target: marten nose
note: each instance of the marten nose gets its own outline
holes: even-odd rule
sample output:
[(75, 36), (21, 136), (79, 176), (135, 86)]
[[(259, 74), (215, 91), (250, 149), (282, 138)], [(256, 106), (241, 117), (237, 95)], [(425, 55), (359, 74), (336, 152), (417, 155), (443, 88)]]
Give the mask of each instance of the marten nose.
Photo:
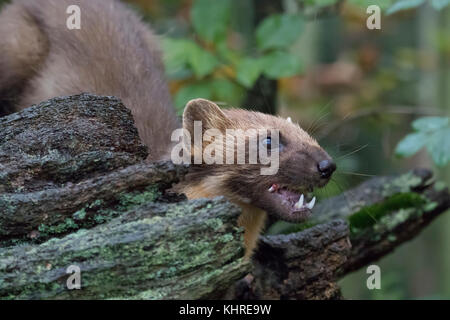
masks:
[(336, 164), (331, 160), (322, 160), (324, 161), (320, 161), (317, 166), (322, 178), (327, 178), (331, 177), (331, 176), (336, 169)]

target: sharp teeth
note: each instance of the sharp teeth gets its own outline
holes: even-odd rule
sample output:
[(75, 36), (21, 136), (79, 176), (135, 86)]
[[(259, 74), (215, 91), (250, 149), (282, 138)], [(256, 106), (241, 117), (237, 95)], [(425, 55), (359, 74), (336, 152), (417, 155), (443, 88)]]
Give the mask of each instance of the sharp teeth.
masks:
[(316, 198), (317, 197), (313, 197), (313, 198), (310, 202), (306, 204), (306, 207), (310, 209), (311, 210), (312, 210), (315, 204)]
[(267, 190), (271, 193), (273, 193), (275, 191), (275, 187), (273, 185)]
[(302, 194), (299, 199), (300, 200), (296, 203), (296, 207), (298, 208), (301, 208), (303, 206), (304, 200), (304, 195)]
[(292, 121), (291, 117), (287, 117), (287, 119), (286, 120), (291, 123), (292, 123)]

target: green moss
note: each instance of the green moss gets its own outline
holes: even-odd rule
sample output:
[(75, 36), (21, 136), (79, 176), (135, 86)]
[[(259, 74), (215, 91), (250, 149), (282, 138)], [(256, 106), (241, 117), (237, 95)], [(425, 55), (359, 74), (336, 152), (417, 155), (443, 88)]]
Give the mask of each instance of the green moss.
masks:
[(73, 218), (76, 220), (83, 220), (86, 216), (86, 209), (84, 208), (80, 210), (79, 210), (73, 214)]
[(440, 192), (447, 188), (447, 186), (445, 182), (441, 181), (437, 181), (434, 185), (434, 189), (439, 192)]
[(0, 210), (4, 215), (7, 214), (14, 214), (16, 210), (16, 207), (13, 202), (7, 195), (2, 195), (4, 196), (0, 196)]
[(63, 221), (65, 222), (55, 225), (50, 225), (41, 224), (38, 228), (39, 233), (40, 231), (40, 236), (45, 238), (51, 236), (55, 235), (69, 232), (78, 229), (78, 225), (72, 219), (68, 218)]
[(289, 230), (286, 230), (282, 233), (286, 234), (299, 232), (310, 228), (316, 225), (316, 223), (308, 222), (309, 221), (293, 225)]
[(398, 193), (409, 193), (411, 189), (416, 187), (422, 184), (422, 180), (423, 179), (411, 172), (407, 173), (400, 176), (391, 181), (391, 183), (385, 187), (384, 191), (385, 195), (386, 196), (392, 192), (392, 190), (397, 190)]
[(381, 218), (393, 212), (401, 209), (422, 207), (427, 202), (424, 198), (418, 194), (410, 192), (406, 193), (398, 193), (388, 198), (381, 203), (379, 203), (369, 206), (364, 207), (357, 212), (349, 216), (348, 220), (352, 234), (359, 232), (361, 230), (377, 224)]
[(403, 208), (396, 210), (395, 214), (391, 215), (386, 215), (380, 218), (377, 224), (373, 227), (375, 232), (386, 230), (391, 230), (395, 229), (398, 225), (403, 223), (413, 217), (419, 214), (416, 208), (413, 207), (409, 208)]
[[(140, 205), (150, 202), (154, 202), (160, 195), (157, 184), (146, 187), (143, 191), (135, 191), (128, 193), (122, 193), (118, 195), (117, 199), (107, 203), (103, 200), (98, 199), (84, 207), (83, 209), (79, 210), (72, 215), (75, 220), (82, 220), (81, 226), (85, 228), (89, 228), (109, 221), (114, 218)], [(107, 206), (107, 208), (103, 208), (103, 206)]]
[(156, 185), (149, 186), (142, 192), (137, 191), (129, 193), (124, 193), (120, 194), (118, 199), (120, 203), (118, 207), (119, 210), (128, 210), (134, 207), (148, 202), (152, 202), (156, 200), (160, 195), (158, 188)]
[[(14, 289), (10, 285), (0, 286), (0, 298), (27, 299), (34, 297), (38, 294), (40, 298), (65, 299), (89, 298), (102, 299), (130, 298), (135, 299), (160, 299), (172, 297), (174, 291), (185, 297), (187, 288), (198, 288), (193, 295), (198, 298), (209, 292), (214, 292), (219, 284), (218, 279), (224, 279), (230, 274), (235, 274), (236, 280), (247, 272), (247, 262), (242, 259), (243, 251), (239, 237), (239, 228), (229, 228), (219, 231), (217, 237), (203, 238), (203, 234), (218, 227), (216, 223), (200, 225), (188, 225), (176, 226), (176, 230), (167, 233), (168, 241), (163, 245), (151, 246), (158, 243), (159, 235), (143, 232), (137, 234), (129, 230), (141, 229), (146, 224), (153, 226), (152, 231), (160, 228), (175, 227), (170, 218), (153, 217), (112, 226), (116, 235), (119, 231), (125, 238), (127, 234), (139, 235), (131, 242), (124, 242), (111, 238), (98, 238), (97, 234), (103, 233), (108, 226), (100, 226), (96, 232), (81, 230), (62, 239), (53, 239), (39, 246), (38, 250), (45, 253), (51, 248), (68, 248), (61, 255), (51, 256), (49, 263), (51, 268), (57, 270), (72, 264), (79, 265), (82, 271), (82, 290), (67, 291), (64, 283), (48, 278), (53, 276), (45, 264), (40, 268), (34, 268), (33, 276), (40, 281), (31, 281), (27, 278), (15, 279)], [(98, 261), (108, 261), (116, 263), (116, 267), (108, 269), (101, 262), (97, 268), (89, 269)], [(223, 265), (216, 263), (218, 251), (223, 255), (223, 261), (231, 261)], [(199, 277), (190, 275), (200, 268), (204, 269)], [(132, 265), (134, 270), (127, 272), (121, 265)], [(204, 208), (191, 217), (206, 213)], [(136, 257), (140, 257), (139, 264), (132, 264)], [(193, 237), (186, 237), (185, 228), (192, 229), (187, 232)], [(28, 254), (39, 254), (32, 249)], [(78, 250), (72, 251), (74, 244)], [(210, 264), (214, 267), (204, 267)], [(174, 281), (180, 278), (184, 281)], [(83, 272), (85, 268), (90, 271)]]
[[(91, 228), (97, 225), (105, 223), (137, 206), (154, 201), (161, 195), (157, 185), (150, 185), (142, 191), (136, 191), (128, 193), (121, 193), (117, 198), (109, 201), (98, 199), (90, 203), (73, 213), (71, 218), (66, 218), (63, 222), (53, 225), (42, 224), (37, 228), (40, 233), (39, 238), (35, 241), (30, 241), (36, 243), (40, 243), (52, 237), (56, 237), (65, 235), (78, 229), (87, 228)], [(30, 240), (23, 237), (23, 239), (15, 239), (12, 241), (26, 242)]]
[(438, 205), (438, 203), (436, 202), (430, 202), (426, 204), (425, 204), (423, 208), (424, 211), (426, 212), (433, 211)]
[(387, 237), (388, 241), (393, 242), (395, 242), (397, 239), (396, 235), (392, 234)]

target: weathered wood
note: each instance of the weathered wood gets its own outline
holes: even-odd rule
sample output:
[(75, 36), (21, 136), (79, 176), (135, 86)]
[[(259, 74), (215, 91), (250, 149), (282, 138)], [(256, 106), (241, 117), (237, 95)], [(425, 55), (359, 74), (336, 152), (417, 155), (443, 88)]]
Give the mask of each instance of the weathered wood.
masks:
[(352, 249), (349, 255), (348, 260), (341, 270), (340, 276), (357, 269), (389, 253), (402, 243), (414, 237), (427, 225), (434, 219), (450, 208), (450, 195), (447, 187), (442, 182), (435, 182), (432, 178), (432, 171), (425, 169), (417, 169), (402, 175), (372, 178), (353, 189), (347, 191), (335, 197), (320, 202), (316, 205), (314, 214), (308, 222), (298, 225), (291, 224), (284, 228), (279, 230), (279, 232), (287, 233), (325, 223), (331, 219), (344, 219), (349, 223), (350, 231), (349, 235), (352, 245)]
[(67, 97), (55, 98), (10, 115), (0, 118), (0, 192), (19, 192), (45, 189), (63, 185), (68, 182), (74, 183), (100, 173), (109, 171), (136, 163), (147, 157), (147, 150), (140, 140), (130, 111), (115, 97), (102, 97), (86, 94)]
[(255, 279), (251, 284), (251, 289), (255, 297), (266, 299), (340, 299), (340, 291), (335, 281), (337, 270), (343, 266), (350, 252), (351, 245), (348, 236), (348, 225), (342, 220), (336, 220), (318, 225), (300, 232), (284, 235), (262, 236), (259, 249), (253, 260), (255, 268), (254, 274)]
[(178, 182), (181, 175), (186, 171), (186, 167), (176, 166), (169, 162), (148, 164), (142, 163), (89, 179), (81, 181), (76, 184), (68, 183), (62, 187), (30, 192), (12, 193), (0, 193), (0, 247), (15, 241), (30, 239), (41, 242), (53, 236), (60, 236), (74, 231), (82, 227), (89, 227), (110, 220), (136, 205), (157, 199), (161, 194), (159, 189), (170, 187), (172, 183)]
[(376, 177), (338, 196), (326, 200), (316, 205), (313, 217), (308, 222), (301, 224), (289, 224), (277, 230), (285, 234), (261, 237), (259, 248), (253, 260), (254, 269), (251, 276), (239, 282), (234, 289), (233, 297), (241, 299), (340, 299), (340, 293), (336, 280), (348, 273), (376, 260), (392, 251), (399, 245), (415, 236), (431, 221), (450, 207), (450, 196), (447, 188), (441, 183), (433, 182), (431, 170), (417, 169), (408, 173), (392, 177)]
[[(25, 245), (0, 249), (0, 298), (27, 299), (89, 299), (118, 298), (151, 299), (196, 299), (217, 297), (235, 281), (244, 276), (249, 270), (249, 264), (243, 260), (242, 231), (235, 222), (240, 212), (238, 208), (223, 199), (219, 198), (214, 200), (200, 200), (170, 204), (158, 203), (149, 203), (139, 206), (106, 224), (101, 225), (89, 230), (80, 230), (61, 239), (53, 239), (40, 245)], [(71, 265), (79, 266), (81, 273), (81, 290), (67, 290), (66, 283), (68, 276), (65, 270)]]
[[(341, 195), (318, 203), (309, 222), (279, 230), (283, 234), (261, 237), (260, 246), (250, 264), (243, 260), (242, 230), (237, 227), (238, 208), (223, 199), (186, 201), (184, 197), (170, 193), (167, 189), (182, 179), (188, 168), (167, 162), (145, 164), (146, 151), (140, 142), (130, 113), (116, 98), (80, 95), (53, 99), (0, 120), (0, 133), (5, 138), (0, 141), (0, 217), (0, 268), (0, 298), (94, 299), (109, 298), (151, 299), (208, 298), (226, 297), (244, 299), (336, 299), (341, 297), (336, 280), (347, 273), (381, 257), (422, 230), (430, 221), (450, 207), (448, 188), (433, 181), (429, 170), (419, 170), (393, 177), (376, 177)], [(71, 291), (65, 287), (68, 265), (79, 265), (82, 275), (82, 289)]]

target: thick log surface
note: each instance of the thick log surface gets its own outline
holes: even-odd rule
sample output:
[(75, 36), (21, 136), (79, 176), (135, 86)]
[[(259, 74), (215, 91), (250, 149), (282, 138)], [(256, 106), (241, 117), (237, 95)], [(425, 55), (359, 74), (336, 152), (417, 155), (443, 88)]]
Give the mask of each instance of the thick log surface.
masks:
[(335, 299), (340, 298), (340, 292), (336, 282), (336, 271), (346, 262), (351, 246), (348, 236), (348, 224), (342, 220), (335, 220), (330, 222), (318, 225), (301, 232), (285, 235), (277, 235), (262, 237), (259, 249), (253, 260), (255, 267), (254, 275), (255, 279), (251, 285), (255, 297), (266, 299)]
[[(165, 299), (197, 299), (218, 296), (232, 283), (243, 277), (249, 270), (249, 264), (243, 261), (242, 231), (234, 225), (240, 210), (223, 199), (215, 200), (199, 200), (174, 204), (154, 203), (144, 204), (109, 222), (89, 230), (82, 230), (60, 239), (53, 239), (40, 245), (28, 246), (18, 246), (0, 249), (0, 298), (39, 299), (56, 299), (79, 298), (83, 299), (116, 298)], [(66, 283), (68, 276), (65, 270), (71, 265), (79, 266), (81, 273), (81, 282), (82, 290), (67, 290)]]
[(59, 186), (67, 182), (75, 183), (92, 175), (137, 163), (147, 156), (147, 150), (138, 137), (130, 111), (115, 97), (101, 97), (85, 94), (75, 96), (56, 98), (0, 119), (0, 192), (19, 192), (37, 190)]
[(414, 237), (427, 225), (450, 207), (450, 195), (447, 188), (440, 183), (436, 183), (432, 178), (432, 171), (425, 169), (417, 169), (405, 174), (391, 177), (378, 177), (370, 179), (356, 188), (347, 191), (339, 196), (322, 202), (317, 208), (313, 222), (317, 223), (337, 218), (347, 219), (350, 224), (350, 237), (352, 245), (352, 250), (342, 272), (344, 274), (357, 269), (389, 253), (402, 243)]
[[(71, 223), (68, 219), (74, 222), (87, 222), (91, 216), (97, 215), (97, 221), (100, 213), (105, 219), (119, 215), (128, 205), (128, 201), (132, 205), (142, 201), (153, 200), (157, 197), (157, 189), (153, 190), (145, 189), (159, 183), (161, 187), (168, 187), (173, 182), (177, 182), (180, 176), (187, 168), (176, 166), (170, 163), (138, 164), (93, 178), (82, 181), (76, 184), (69, 183), (60, 188), (53, 188), (40, 191), (0, 194), (0, 247), (3, 240), (34, 238), (38, 240), (46, 230), (61, 234), (74, 229), (70, 227)], [(77, 218), (78, 213), (87, 215), (81, 219)]]
[[(371, 179), (356, 188), (317, 204), (312, 220), (302, 225), (289, 225), (281, 234), (261, 237), (260, 246), (250, 263), (243, 260), (242, 230), (236, 226), (239, 209), (224, 199), (186, 201), (184, 197), (170, 193), (169, 188), (183, 178), (188, 168), (167, 162), (149, 164), (142, 161), (147, 157), (146, 149), (140, 142), (129, 111), (115, 98), (84, 95), (57, 98), (0, 119), (0, 213), (0, 298), (64, 299), (73, 298), (192, 299), (225, 297), (243, 299), (341, 299), (336, 280), (347, 273), (381, 257), (422, 230), (430, 221), (450, 207), (448, 188), (432, 180), (430, 170), (420, 170), (393, 177), (379, 177)], [(68, 290), (66, 268), (74, 264), (81, 268), (82, 290)]]

